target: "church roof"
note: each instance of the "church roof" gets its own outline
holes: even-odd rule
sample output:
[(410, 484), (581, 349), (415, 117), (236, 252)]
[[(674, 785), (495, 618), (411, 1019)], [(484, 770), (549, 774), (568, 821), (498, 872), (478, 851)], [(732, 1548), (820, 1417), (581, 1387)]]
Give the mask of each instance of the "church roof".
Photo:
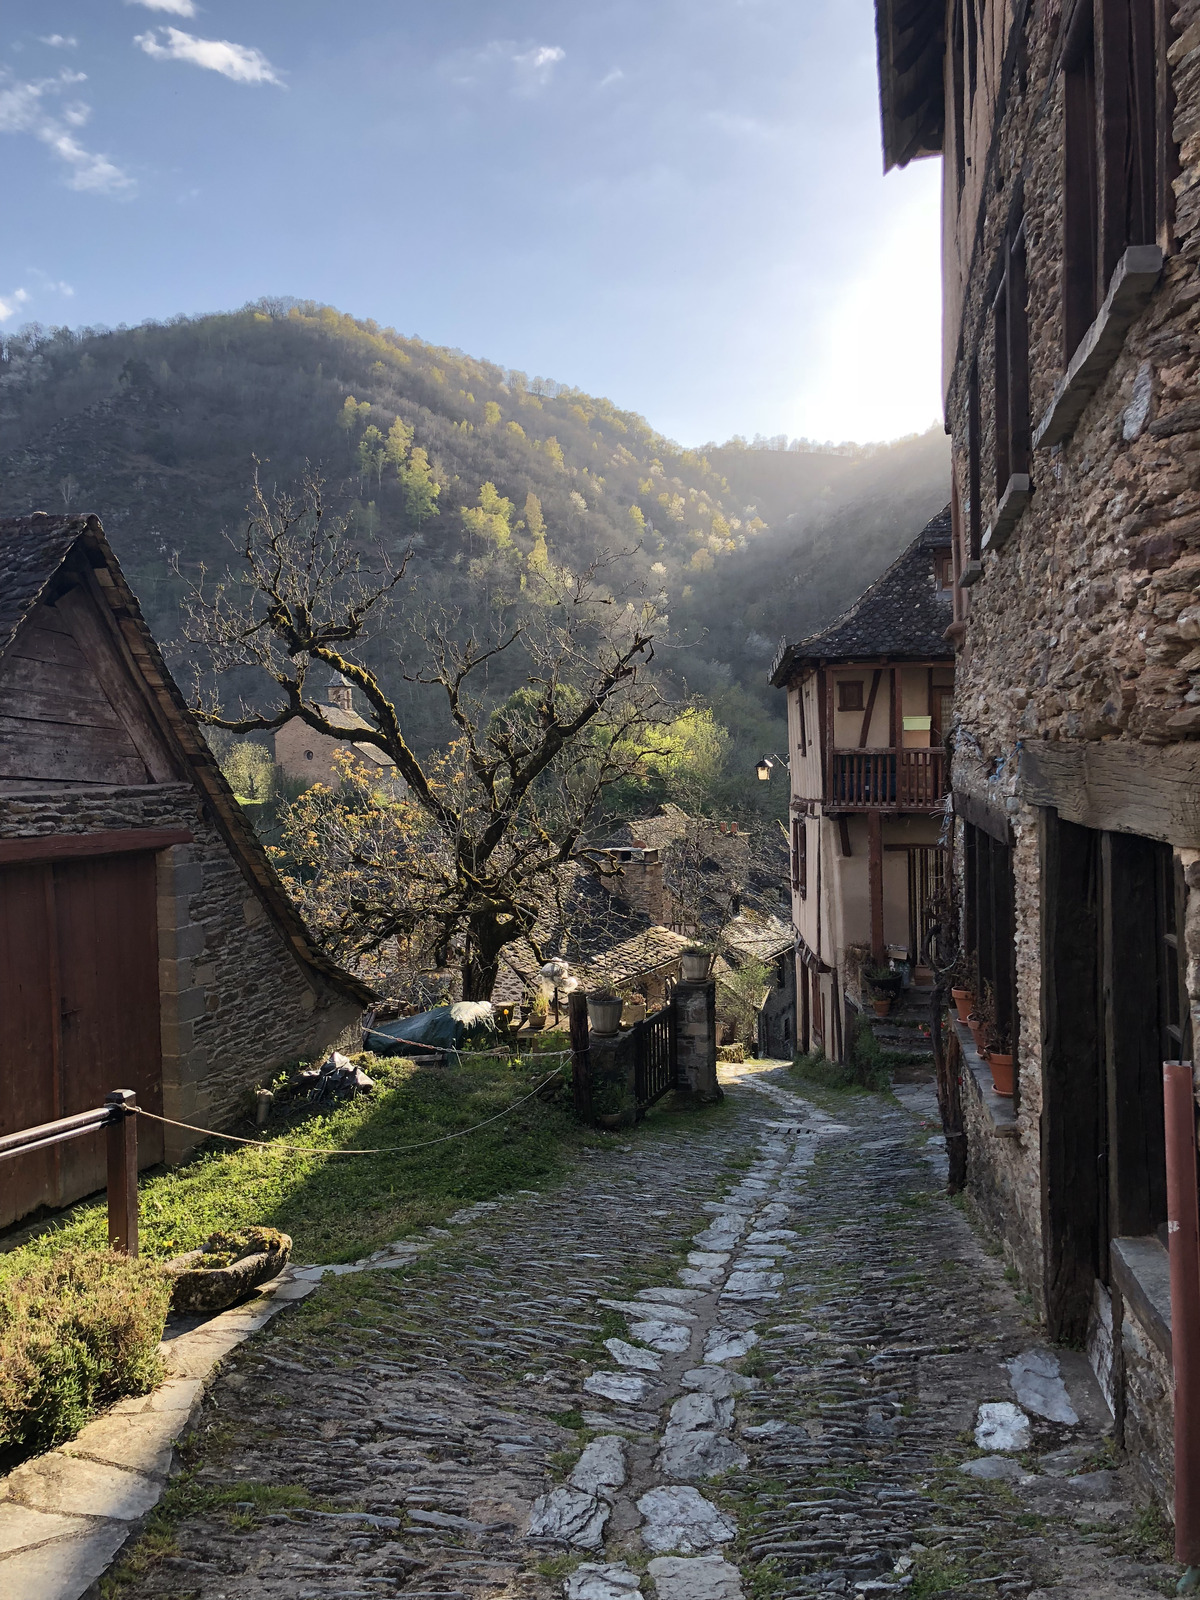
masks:
[(818, 632), (792, 645), (784, 642), (768, 677), (771, 684), (783, 688), (801, 665), (829, 662), (868, 660), (882, 657), (900, 660), (951, 660), (954, 652), (943, 636), (954, 617), (950, 592), (939, 587), (934, 553), (946, 550), (951, 544), (950, 510), (948, 506), (928, 523), (914, 541), (848, 609)]

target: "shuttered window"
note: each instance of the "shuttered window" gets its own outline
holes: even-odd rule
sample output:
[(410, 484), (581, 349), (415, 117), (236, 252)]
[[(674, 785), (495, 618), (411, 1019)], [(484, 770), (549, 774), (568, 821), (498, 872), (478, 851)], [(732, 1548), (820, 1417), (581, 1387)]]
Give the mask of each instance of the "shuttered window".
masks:
[(1016, 221), (1005, 240), (1002, 274), (994, 305), (994, 356), (995, 490), (997, 504), (1002, 499), (1013, 475), (1028, 475), (1030, 468), (1029, 350), (1025, 230), (1023, 220)]

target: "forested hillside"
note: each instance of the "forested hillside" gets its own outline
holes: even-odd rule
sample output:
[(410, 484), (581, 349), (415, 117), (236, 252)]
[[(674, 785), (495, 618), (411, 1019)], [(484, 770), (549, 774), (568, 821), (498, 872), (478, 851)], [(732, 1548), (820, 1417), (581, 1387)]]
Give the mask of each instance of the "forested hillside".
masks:
[[(670, 694), (702, 693), (734, 735), (727, 776), (745, 778), (752, 749), (778, 744), (780, 705), (763, 676), (779, 634), (806, 632), (855, 595), (946, 499), (946, 446), (938, 434), (871, 451), (757, 448), (742, 443), (686, 450), (657, 434), (642, 417), (574, 389), (440, 348), (311, 303), (265, 302), (238, 312), (113, 330), (27, 330), (6, 340), (0, 365), (0, 514), (68, 508), (98, 512), (160, 638), (177, 640), (182, 587), (201, 566), (221, 571), (230, 555), (221, 533), (238, 527), (256, 457), (266, 483), (294, 484), (309, 463), (321, 469), (366, 545), (378, 539), (393, 551), (416, 548), (402, 605), (426, 615), (435, 605), (485, 617), (499, 569), (515, 583), (530, 566), (547, 560), (579, 571), (600, 555), (619, 556), (620, 588), (640, 587), (661, 601), (671, 624), (657, 661)], [(427, 743), (445, 734), (411, 687), (397, 686)]]

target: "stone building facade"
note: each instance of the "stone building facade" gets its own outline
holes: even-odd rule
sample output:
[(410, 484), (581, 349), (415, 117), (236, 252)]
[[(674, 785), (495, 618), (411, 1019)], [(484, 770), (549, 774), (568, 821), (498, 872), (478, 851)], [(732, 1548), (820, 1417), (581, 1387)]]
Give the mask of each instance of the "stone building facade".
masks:
[[(176, 688), (95, 519), (35, 517), (0, 522), (0, 1131), (8, 1133), (91, 1108), (115, 1088), (133, 1088), (147, 1110), (200, 1127), (225, 1128), (245, 1107), (247, 1091), (287, 1064), (314, 1056), (354, 1031), (371, 993), (323, 955), (296, 912)], [(45, 1205), (62, 1205), (104, 1185), (100, 1136), (11, 1162), (0, 1199), (0, 1226)], [(143, 1120), (139, 1125), (140, 1164), (179, 1159), (198, 1141), (195, 1132)]]
[(885, 163), (943, 153), (944, 395), (953, 452), (956, 684), (953, 779), (964, 945), (1010, 1028), (1017, 1067), (1014, 1100), (1001, 1105), (975, 1070), (965, 1072), (970, 1184), (1056, 1339), (1086, 1342), (1122, 1436), (1167, 1508), (1172, 1504), (1171, 1330), (1167, 1267), (1161, 1060), (1190, 1057), (1200, 982), (1200, 482), (1200, 0), (877, 0)]

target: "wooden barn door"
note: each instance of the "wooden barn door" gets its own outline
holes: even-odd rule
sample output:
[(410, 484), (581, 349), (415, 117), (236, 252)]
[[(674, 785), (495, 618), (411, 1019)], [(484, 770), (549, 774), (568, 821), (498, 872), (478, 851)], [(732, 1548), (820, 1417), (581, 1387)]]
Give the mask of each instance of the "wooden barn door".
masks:
[[(149, 851), (0, 869), (0, 1131), (7, 1132), (93, 1108), (114, 1088), (132, 1088), (149, 1110), (162, 1110), (155, 857)], [(0, 1224), (11, 1222), (44, 1204), (63, 1205), (101, 1188), (105, 1181), (104, 1135), (98, 1133), (0, 1167)], [(138, 1128), (141, 1166), (162, 1160), (162, 1126), (143, 1121)]]

